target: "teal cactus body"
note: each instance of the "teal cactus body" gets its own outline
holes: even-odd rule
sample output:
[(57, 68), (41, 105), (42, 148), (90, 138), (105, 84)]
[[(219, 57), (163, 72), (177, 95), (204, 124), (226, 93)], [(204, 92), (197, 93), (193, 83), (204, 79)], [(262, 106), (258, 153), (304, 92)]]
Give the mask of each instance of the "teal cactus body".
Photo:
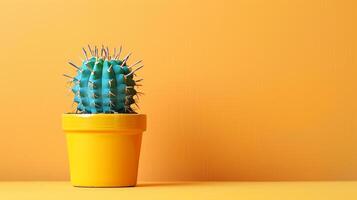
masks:
[(74, 102), (77, 103), (77, 107), (76, 112), (83, 113), (136, 113), (132, 107), (133, 104), (137, 106), (136, 102), (134, 97), (140, 94), (135, 88), (140, 84), (136, 84), (141, 80), (134, 80), (134, 76), (136, 71), (144, 66), (140, 66), (133, 71), (133, 67), (141, 62), (141, 60), (128, 67), (127, 62), (130, 54), (121, 60), (120, 57), (121, 47), (117, 55), (114, 48), (114, 55), (110, 55), (109, 50), (110, 49), (102, 47), (99, 54), (97, 46), (92, 50), (90, 46), (87, 46), (91, 56), (88, 58), (86, 49), (83, 49), (86, 57), (79, 68), (71, 62), (69, 63), (77, 69), (77, 73), (75, 77), (66, 76), (72, 78), (71, 80), (74, 84), (71, 89), (74, 94)]

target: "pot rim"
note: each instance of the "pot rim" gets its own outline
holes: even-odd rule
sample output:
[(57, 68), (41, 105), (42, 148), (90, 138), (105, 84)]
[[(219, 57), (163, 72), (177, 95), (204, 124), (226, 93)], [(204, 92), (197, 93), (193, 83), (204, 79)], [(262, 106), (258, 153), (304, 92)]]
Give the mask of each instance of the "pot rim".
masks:
[(66, 132), (79, 132), (83, 131), (104, 132), (108, 131), (113, 132), (117, 131), (124, 132), (136, 132), (140, 133), (146, 130), (146, 114), (128, 114), (124, 113), (114, 114), (107, 114), (103, 113), (95, 114), (70, 114), (64, 113), (66, 114), (62, 114), (62, 129)]

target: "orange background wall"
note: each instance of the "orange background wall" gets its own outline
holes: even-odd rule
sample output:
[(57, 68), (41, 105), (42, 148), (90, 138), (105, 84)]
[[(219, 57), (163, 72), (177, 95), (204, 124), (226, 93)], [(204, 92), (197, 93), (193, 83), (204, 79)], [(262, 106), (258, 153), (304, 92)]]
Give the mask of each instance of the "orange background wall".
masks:
[(0, 44), (0, 124), (0, 180), (68, 180), (68, 165), (64, 135), (61, 130), (60, 114), (71, 110), (71, 95), (65, 87), (67, 79), (60, 74), (74, 72), (66, 61), (80, 62), (81, 48), (87, 44), (105, 44), (111, 47), (123, 44), (125, 52), (134, 51), (133, 60), (144, 59), (145, 67), (139, 74), (145, 78), (143, 90), (146, 94), (141, 100), (142, 113), (148, 113), (148, 128), (143, 141), (139, 180), (288, 180), (357, 179), (357, 98), (356, 3), (347, 0), (305, 1), (220, 0), (204, 1), (174, 0), (170, 1), (158, 0), (145, 1), (83, 0), (71, 1), (65, 0), (0, 1)]

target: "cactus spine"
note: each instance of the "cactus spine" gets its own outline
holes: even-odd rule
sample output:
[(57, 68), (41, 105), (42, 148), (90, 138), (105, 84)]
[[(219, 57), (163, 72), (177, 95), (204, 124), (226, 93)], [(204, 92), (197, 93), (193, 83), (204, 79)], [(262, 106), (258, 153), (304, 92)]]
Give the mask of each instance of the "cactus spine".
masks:
[(71, 62), (68, 63), (75, 68), (77, 72), (75, 77), (72, 77), (65, 74), (63, 75), (70, 78), (73, 85), (71, 89), (74, 94), (74, 102), (77, 104), (76, 113), (128, 113), (136, 113), (133, 107), (134, 104), (137, 108), (136, 97), (139, 93), (136, 88), (142, 85), (136, 84), (143, 79), (135, 80), (134, 79), (135, 72), (142, 68), (143, 66), (136, 67), (142, 62), (139, 61), (130, 66), (126, 65), (131, 53), (121, 60), (120, 55), (122, 51), (121, 46), (118, 52), (114, 48), (114, 53), (111, 55), (107, 46), (105, 49), (103, 45), (100, 49), (95, 46), (93, 48), (88, 45), (88, 49), (83, 48), (83, 51), (86, 58), (79, 67)]

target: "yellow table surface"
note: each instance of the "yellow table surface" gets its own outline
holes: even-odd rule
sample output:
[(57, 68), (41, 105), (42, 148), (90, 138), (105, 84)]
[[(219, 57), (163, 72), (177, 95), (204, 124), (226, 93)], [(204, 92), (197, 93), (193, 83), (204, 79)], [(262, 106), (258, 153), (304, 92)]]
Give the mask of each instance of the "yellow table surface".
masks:
[(121, 188), (84, 188), (72, 187), (69, 182), (0, 182), (0, 200), (32, 199), (37, 200), (45, 199), (54, 200), (58, 199), (65, 200), (74, 199), (83, 200), (94, 199), (98, 200), (107, 199), (167, 199), (205, 199), (262, 199), (266, 200), (271, 199), (299, 199), (303, 200), (312, 199), (339, 199), (343, 200), (350, 199), (357, 199), (357, 181), (348, 181), (344, 182), (183, 182), (161, 183), (140, 183), (137, 187)]

